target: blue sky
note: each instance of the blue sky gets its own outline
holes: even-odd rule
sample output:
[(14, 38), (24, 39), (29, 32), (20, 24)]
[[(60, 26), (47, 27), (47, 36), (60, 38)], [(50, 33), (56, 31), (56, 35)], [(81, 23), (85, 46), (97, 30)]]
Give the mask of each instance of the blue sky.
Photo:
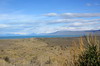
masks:
[(58, 31), (67, 30), (73, 31), (90, 30), (96, 30), (100, 29), (100, 0), (0, 0), (0, 35), (7, 34), (15, 34), (26, 35), (34, 33), (38, 34), (45, 33), (50, 33)]

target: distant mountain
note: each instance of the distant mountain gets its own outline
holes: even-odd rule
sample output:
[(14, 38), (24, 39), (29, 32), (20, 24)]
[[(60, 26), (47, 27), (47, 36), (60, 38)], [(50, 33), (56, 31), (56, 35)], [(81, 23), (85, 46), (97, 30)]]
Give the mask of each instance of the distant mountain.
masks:
[(49, 33), (37, 34), (33, 33), (28, 35), (14, 34), (6, 34), (0, 35), (1, 37), (4, 36), (59, 36), (64, 35), (62, 36), (67, 35), (86, 35), (91, 34), (100, 35), (100, 30), (88, 30), (84, 31), (58, 31), (53, 33)]
[(26, 35), (22, 34), (4, 34), (0, 35), (1, 36), (34, 36), (38, 34), (33, 33), (31, 34)]
[(18, 34), (3, 34), (1, 35), (0, 36), (22, 36)]
[(100, 30), (87, 30), (85, 31), (59, 31), (52, 33), (47, 34), (49, 35), (84, 35), (93, 34), (100, 35)]

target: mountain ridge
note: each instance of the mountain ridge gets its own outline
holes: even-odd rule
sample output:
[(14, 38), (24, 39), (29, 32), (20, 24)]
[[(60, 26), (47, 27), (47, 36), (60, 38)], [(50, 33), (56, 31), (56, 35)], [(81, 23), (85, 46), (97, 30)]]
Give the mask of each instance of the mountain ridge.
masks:
[(97, 34), (98, 35), (99, 34), (100, 36), (100, 30), (90, 30), (78, 31), (67, 31), (63, 30), (65, 31), (57, 31), (53, 33), (49, 33), (48, 35), (80, 35), (93, 34)]
[(0, 36), (37, 36), (50, 35), (50, 36), (55, 35), (80, 35), (93, 34), (100, 35), (100, 30), (90, 30), (78, 31), (68, 31), (65, 30), (61, 31), (57, 31), (52, 33), (48, 33), (36, 34), (34, 33), (26, 35), (18, 34), (4, 34)]

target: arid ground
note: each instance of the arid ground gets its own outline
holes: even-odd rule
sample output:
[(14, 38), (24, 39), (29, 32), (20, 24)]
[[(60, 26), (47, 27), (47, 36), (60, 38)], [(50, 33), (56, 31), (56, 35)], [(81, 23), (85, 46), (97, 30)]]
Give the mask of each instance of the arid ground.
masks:
[(72, 62), (73, 64), (72, 60), (71, 62), (72, 58), (70, 54), (72, 49), (71, 49), (74, 44), (75, 41), (77, 46), (80, 44), (78, 44), (79, 38), (73, 38), (69, 37), (71, 38), (35, 38), (19, 39), (1, 39), (0, 42), (0, 66), (73, 66)]

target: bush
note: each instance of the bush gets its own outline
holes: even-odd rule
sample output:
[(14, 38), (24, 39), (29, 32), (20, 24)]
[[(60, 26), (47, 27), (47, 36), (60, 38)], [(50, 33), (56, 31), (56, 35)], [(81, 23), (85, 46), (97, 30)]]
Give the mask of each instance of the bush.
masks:
[(79, 57), (78, 62), (79, 66), (100, 66), (100, 47), (99, 49), (100, 46), (97, 40), (96, 41), (96, 37), (91, 36), (86, 38), (87, 45), (85, 51), (84, 50), (80, 56), (79, 54)]
[(9, 63), (10, 63), (9, 57), (4, 57), (4, 60)]

